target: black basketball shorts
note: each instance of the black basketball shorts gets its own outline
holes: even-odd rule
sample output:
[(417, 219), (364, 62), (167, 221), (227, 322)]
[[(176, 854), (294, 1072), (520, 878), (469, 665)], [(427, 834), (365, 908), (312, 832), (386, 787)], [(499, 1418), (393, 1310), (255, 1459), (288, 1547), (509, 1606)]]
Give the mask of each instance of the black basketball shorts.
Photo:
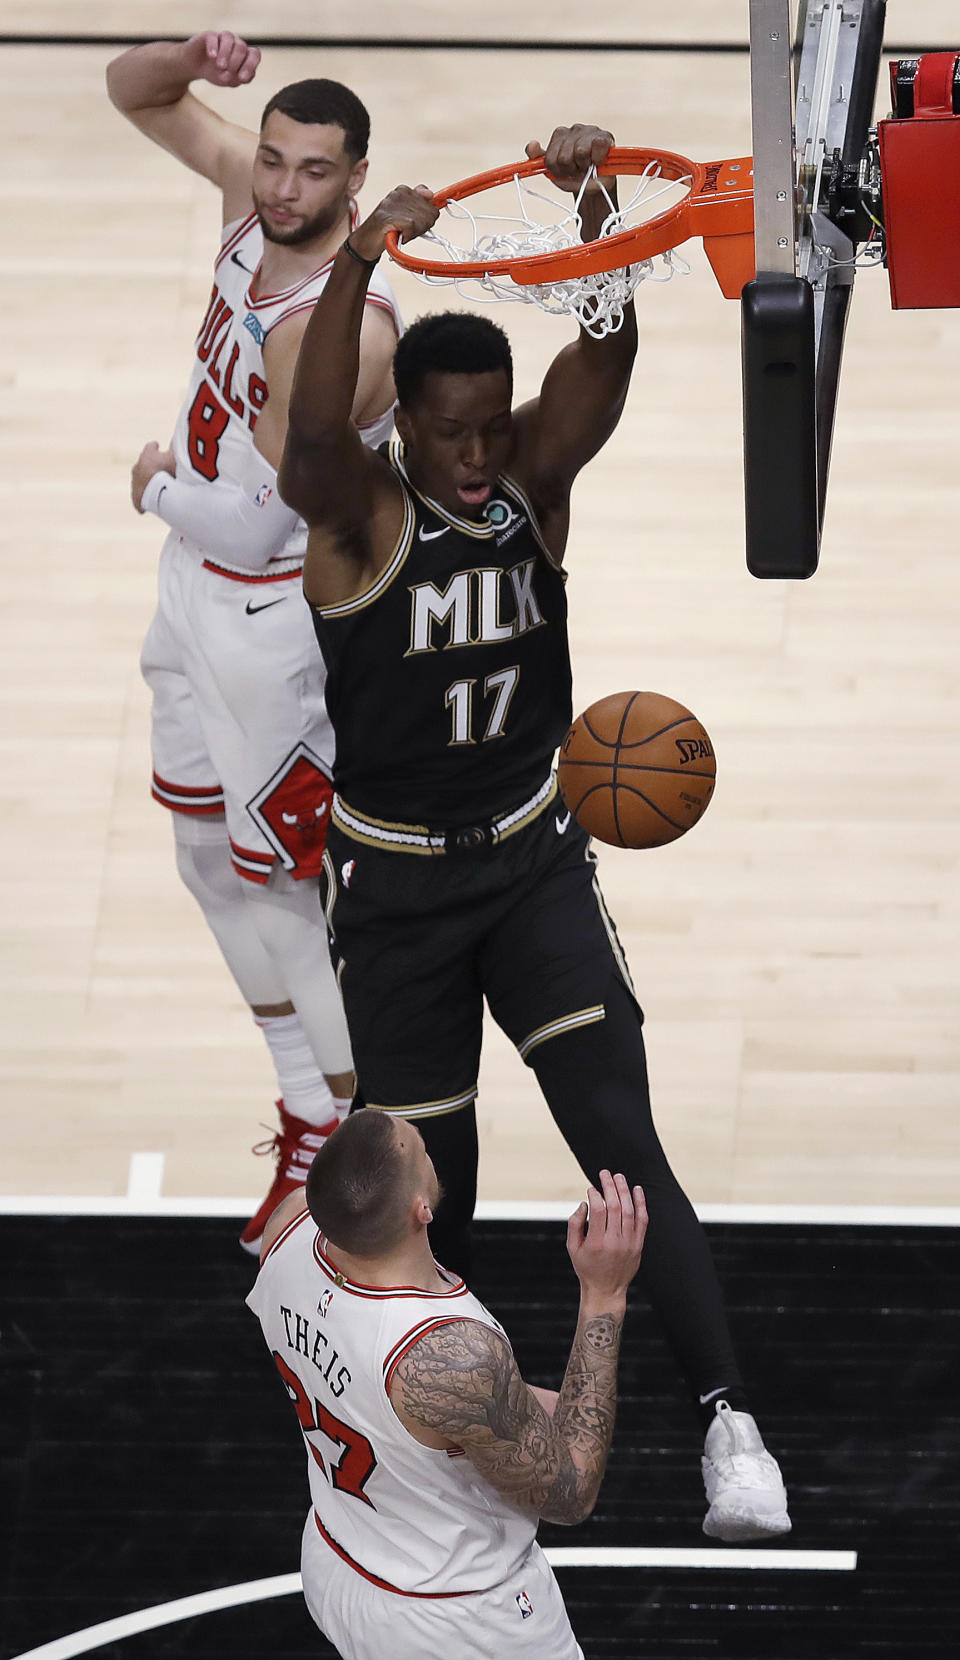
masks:
[(600, 893), (588, 838), (556, 797), (529, 826), (494, 847), (426, 856), (362, 845), (333, 823), (328, 832), (326, 861), (327, 903), (360, 1089), (366, 1104), (425, 1118), (467, 1106), (476, 1096), (484, 1000), (525, 1061), (556, 1035), (603, 1019), (603, 1000), (614, 968), (633, 992), (624, 957)]

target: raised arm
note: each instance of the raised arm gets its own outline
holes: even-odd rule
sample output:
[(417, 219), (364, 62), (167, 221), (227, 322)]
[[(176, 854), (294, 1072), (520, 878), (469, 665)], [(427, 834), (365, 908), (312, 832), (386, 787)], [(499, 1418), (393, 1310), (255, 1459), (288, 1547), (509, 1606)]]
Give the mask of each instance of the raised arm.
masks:
[(523, 1380), (508, 1342), (492, 1329), (475, 1322), (455, 1322), (428, 1333), (407, 1354), (394, 1372), (390, 1393), (395, 1409), (412, 1433), (446, 1438), (463, 1449), (477, 1470), (505, 1497), (546, 1520), (567, 1525), (584, 1520), (594, 1508), (606, 1463), (614, 1426), (618, 1354), (628, 1286), (639, 1266), (647, 1216), (641, 1188), (630, 1190), (624, 1176), (602, 1171), (603, 1194), (593, 1188), (568, 1225), (568, 1249), (582, 1286), (578, 1325), (552, 1421), (536, 1393)]
[[(581, 327), (577, 340), (563, 348), (547, 371), (539, 397), (517, 411), (518, 473), (544, 517), (555, 507), (563, 511), (575, 476), (609, 438), (621, 417), (636, 354), (638, 336), (632, 302), (627, 306), (621, 329), (598, 340)], [(545, 152), (535, 140), (527, 145), (528, 156), (545, 155), (548, 174), (561, 187), (575, 194), (591, 166), (601, 167), (614, 138), (609, 132), (588, 125), (556, 129)], [(604, 191), (596, 180), (587, 189), (580, 204), (583, 241), (595, 239), (610, 208)], [(605, 179), (606, 193), (616, 202), (616, 180)]]
[(308, 323), (301, 346), (288, 413), (288, 427), (279, 478), (281, 495), (306, 521), (312, 531), (304, 573), (305, 594), (315, 604), (330, 603), (384, 566), (400, 528), (402, 510), (399, 486), (383, 460), (364, 448), (353, 418), (361, 376), (361, 336), (369, 276), (384, 250), (386, 232), (394, 227), (405, 240), (430, 227), (437, 215), (426, 191), (398, 187), (346, 239)]
[(226, 121), (188, 91), (191, 82), (202, 79), (220, 87), (236, 87), (252, 81), (260, 61), (260, 50), (228, 32), (207, 31), (180, 43), (160, 41), (133, 48), (112, 61), (107, 68), (107, 89), (112, 102), (139, 130), (193, 170), (210, 180), (224, 193), (224, 223), (248, 211), (251, 203), (250, 177), (258, 140), (254, 133)]

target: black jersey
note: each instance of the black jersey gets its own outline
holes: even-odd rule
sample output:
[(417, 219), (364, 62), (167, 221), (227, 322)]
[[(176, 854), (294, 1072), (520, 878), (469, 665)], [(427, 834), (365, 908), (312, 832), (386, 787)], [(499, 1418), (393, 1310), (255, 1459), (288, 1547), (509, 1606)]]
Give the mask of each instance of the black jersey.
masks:
[(531, 507), (521, 489), (507, 475), (499, 478), (480, 522), (457, 517), (414, 490), (404, 469), (402, 445), (394, 442), (386, 452), (404, 491), (404, 527), (388, 565), (365, 593), (335, 606), (312, 608), (318, 640), (327, 668), (326, 699), (336, 738), (335, 786), (347, 804), (381, 819), (443, 827), (489, 819), (535, 792), (549, 773), (555, 751), (573, 718), (564, 575), (547, 554)]

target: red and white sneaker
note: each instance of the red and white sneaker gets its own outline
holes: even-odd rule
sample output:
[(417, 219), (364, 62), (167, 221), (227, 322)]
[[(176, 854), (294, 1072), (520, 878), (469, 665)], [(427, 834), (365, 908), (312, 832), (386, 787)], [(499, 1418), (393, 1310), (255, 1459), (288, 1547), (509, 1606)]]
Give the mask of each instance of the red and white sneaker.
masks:
[(270, 1139), (255, 1145), (252, 1151), (258, 1155), (274, 1154), (276, 1170), (273, 1182), (262, 1204), (240, 1235), (240, 1244), (250, 1254), (259, 1255), (261, 1241), (266, 1224), (274, 1209), (295, 1189), (304, 1185), (309, 1168), (318, 1149), (338, 1125), (339, 1119), (335, 1116), (322, 1126), (317, 1126), (297, 1118), (286, 1111), (283, 1100), (276, 1103), (280, 1119), (280, 1128)]

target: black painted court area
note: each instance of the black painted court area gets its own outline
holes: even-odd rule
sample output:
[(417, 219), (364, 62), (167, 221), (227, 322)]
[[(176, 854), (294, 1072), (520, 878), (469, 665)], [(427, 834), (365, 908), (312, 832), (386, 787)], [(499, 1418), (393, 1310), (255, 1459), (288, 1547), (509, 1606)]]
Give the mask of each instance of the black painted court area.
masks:
[[(252, 1317), (242, 1304), (253, 1269), (234, 1244), (237, 1227), (221, 1220), (12, 1217), (0, 1217), (0, 1405), (3, 1505), (0, 1655), (5, 1659), (94, 1623), (212, 1588), (295, 1571), (307, 1493), (300, 1433)], [(953, 1650), (960, 1611), (957, 1552), (960, 1535), (960, 1232), (927, 1228), (713, 1225), (709, 1231), (766, 1437), (783, 1465), (795, 1526), (786, 1548), (858, 1551), (856, 1572), (568, 1569), (558, 1573), (586, 1660), (850, 1660), (856, 1657), (940, 1657)], [(638, 1297), (627, 1326), (618, 1435), (595, 1517), (577, 1529), (542, 1528), (544, 1544), (700, 1546), (703, 1508), (697, 1426), (653, 1317)], [(557, 1224), (480, 1224), (476, 1290), (505, 1323), (529, 1380), (557, 1386), (575, 1313), (575, 1285)], [(294, 1595), (173, 1624), (93, 1650), (103, 1660), (228, 1656), (233, 1660), (333, 1656)]]

